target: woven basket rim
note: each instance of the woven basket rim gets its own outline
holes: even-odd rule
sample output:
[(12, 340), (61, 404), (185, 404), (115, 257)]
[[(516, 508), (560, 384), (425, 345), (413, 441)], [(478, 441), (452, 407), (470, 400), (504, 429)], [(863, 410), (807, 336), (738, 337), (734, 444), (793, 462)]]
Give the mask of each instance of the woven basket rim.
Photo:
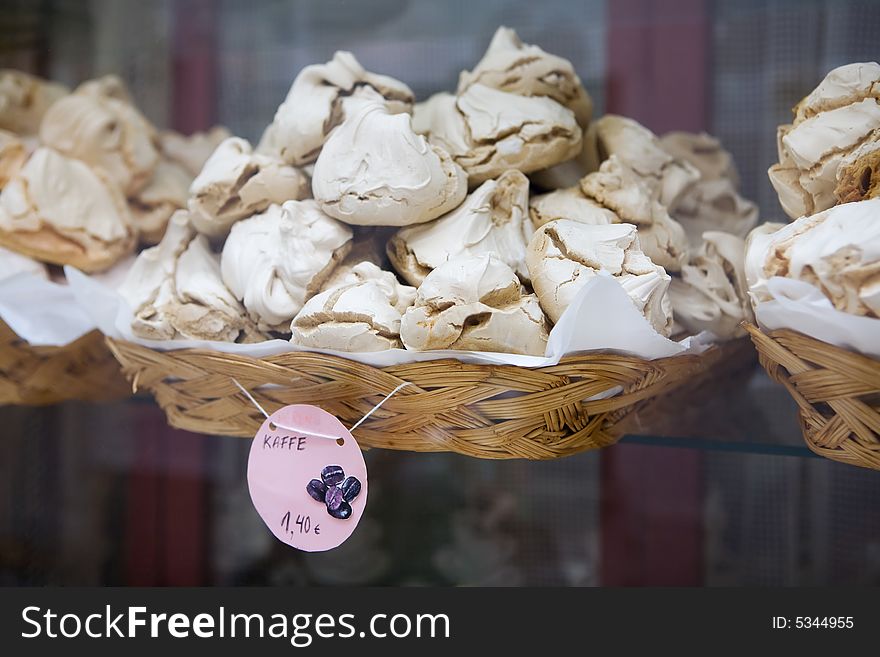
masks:
[[(217, 358), (221, 360), (242, 360), (263, 361), (300, 356), (311, 356), (324, 358), (330, 361), (359, 364), (381, 370), (391, 368), (420, 365), (447, 364), (457, 364), (476, 367), (512, 367), (533, 370), (556, 366), (565, 362), (573, 362), (586, 359), (597, 360), (604, 357), (620, 361), (647, 363), (653, 363), (688, 357), (697, 358), (717, 345), (711, 345), (702, 352), (689, 352), (650, 359), (611, 349), (599, 349), (574, 352), (562, 356), (556, 364), (546, 364), (526, 365), (502, 363), (472, 363), (459, 358), (449, 357), (421, 360), (415, 360), (389, 365), (373, 366), (342, 356), (326, 353), (308, 348), (264, 356), (252, 356), (202, 347), (183, 347), (171, 349), (159, 349), (123, 338), (104, 335), (104, 340), (111, 349), (116, 345), (130, 345), (158, 353), (198, 355)], [(495, 354), (498, 352), (484, 352), (488, 354)]]
[(21, 337), (5, 322), (0, 319), (0, 404), (41, 406), (70, 400), (87, 401), (109, 401), (131, 395), (129, 387), (122, 376), (118, 363), (106, 345), (103, 335), (95, 328), (63, 346), (33, 345)]
[(771, 379), (784, 386), (798, 405), (800, 425), (805, 442), (812, 451), (831, 460), (873, 469), (880, 469), (880, 359), (837, 346), (789, 328), (766, 330), (750, 323), (746, 327), (759, 353), (759, 360)]
[(233, 378), (248, 389), (270, 413), (288, 403), (316, 403), (350, 425), (404, 380), (411, 384), (398, 393), (358, 429), (358, 442), (364, 446), (421, 451), (452, 451), (484, 458), (553, 458), (612, 444), (622, 435), (622, 421), (647, 402), (671, 390), (698, 371), (705, 355), (691, 353), (651, 360), (597, 350), (563, 357), (558, 364), (533, 367), (505, 364), (475, 364), (447, 358), (374, 368), (339, 356), (309, 351), (288, 352), (259, 358), (205, 349), (159, 350), (107, 336), (106, 342), (134, 386), (150, 389), (172, 426), (208, 434), (253, 437), (263, 418), (232, 382)]

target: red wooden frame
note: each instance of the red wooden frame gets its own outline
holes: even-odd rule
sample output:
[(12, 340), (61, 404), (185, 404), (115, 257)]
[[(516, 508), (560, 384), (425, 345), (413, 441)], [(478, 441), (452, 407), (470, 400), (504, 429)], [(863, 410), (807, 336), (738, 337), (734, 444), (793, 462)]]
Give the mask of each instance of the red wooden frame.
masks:
[[(698, 450), (657, 448), (635, 445), (619, 445), (602, 451), (600, 471), (600, 584), (608, 586), (645, 585), (700, 585), (703, 580), (703, 456)], [(606, 111), (632, 117), (659, 134), (674, 129), (701, 131), (709, 128), (710, 22), (707, 0), (609, 0), (607, 36), (608, 68)]]
[[(139, 407), (133, 411), (138, 415), (138, 447), (130, 483), (125, 535), (126, 539), (125, 580), (130, 585), (194, 586), (209, 583), (209, 569), (206, 558), (210, 536), (207, 466), (208, 437), (175, 430), (169, 427), (163, 413), (154, 407)], [(173, 3), (173, 53), (171, 77), (172, 90), (171, 127), (185, 134), (210, 127), (215, 120), (216, 88), (216, 5), (209, 0), (183, 0)]]

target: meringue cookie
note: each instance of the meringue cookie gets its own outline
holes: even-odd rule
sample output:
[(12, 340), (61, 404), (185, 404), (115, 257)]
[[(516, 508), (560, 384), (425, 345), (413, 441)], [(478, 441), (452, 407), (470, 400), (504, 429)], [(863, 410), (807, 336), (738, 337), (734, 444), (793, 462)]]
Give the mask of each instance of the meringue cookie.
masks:
[(27, 274), (48, 280), (49, 276), (47, 267), (42, 263), (13, 251), (0, 247), (0, 281), (19, 274)]
[(880, 316), (880, 222), (876, 221), (880, 213), (880, 197), (868, 200), (839, 205), (814, 215), (802, 217), (769, 236), (766, 244), (754, 244), (749, 248), (760, 249), (755, 255), (749, 254), (748, 259), (757, 258), (763, 262), (759, 279), (750, 285), (750, 290), (760, 302), (763, 281), (773, 276), (781, 276), (802, 280), (815, 286), (823, 292), (837, 309), (851, 314), (876, 317)]
[(393, 227), (352, 227), (353, 235), (350, 243), (351, 247), (347, 254), (339, 263), (321, 285), (320, 292), (342, 284), (350, 277), (355, 266), (365, 262), (375, 265), (380, 271), (390, 268), (390, 262), (386, 253), (388, 243), (397, 230)]
[(698, 181), (687, 190), (672, 210), (673, 216), (683, 227), (692, 248), (698, 248), (702, 242), (703, 233), (707, 231), (719, 231), (729, 233), (744, 239), (758, 222), (758, 210), (757, 205), (741, 196), (730, 178), (723, 177)]
[(679, 159), (666, 150), (656, 135), (634, 120), (608, 113), (590, 125), (590, 146), (594, 149), (595, 165), (592, 169), (598, 169), (601, 163), (613, 155), (635, 173), (658, 201), (667, 208), (673, 207), (686, 190), (700, 178), (700, 171), (687, 160)]
[(21, 135), (36, 135), (44, 115), (51, 105), (70, 92), (66, 87), (23, 72), (7, 69), (0, 69), (0, 128)]
[(416, 288), (399, 284), (394, 275), (368, 262), (361, 262), (354, 266), (340, 284), (324, 291), (309, 299), (291, 323), (291, 342), (301, 346), (354, 352), (379, 351), (403, 346), (399, 337), (402, 314), (415, 300)]
[(581, 149), (581, 130), (572, 112), (548, 97), (528, 97), (497, 90), (474, 82), (460, 95), (438, 94), (414, 108), (413, 124), (416, 131), (427, 135), (431, 143), (444, 148), (467, 173), (469, 183), (472, 187), (488, 179), (495, 178), (509, 168), (528, 173), (547, 168), (576, 156)]
[(546, 194), (533, 196), (530, 200), (530, 214), (534, 227), (538, 228), (552, 221), (559, 219), (569, 219), (587, 224), (600, 225), (620, 222), (618, 216), (595, 201), (586, 197), (579, 186), (560, 189)]
[(189, 206), (192, 223), (198, 231), (211, 237), (224, 237), (236, 221), (263, 211), (272, 204), (281, 204), (288, 200), (300, 200), (308, 196), (308, 180), (301, 171), (274, 158), (254, 153), (249, 142), (238, 137), (230, 137), (221, 143), (206, 162), (201, 172), (191, 184)]
[(134, 244), (134, 235), (126, 202), (117, 187), (79, 160), (66, 157), (49, 148), (39, 147), (0, 193), (0, 244), (40, 260), (56, 264), (70, 264), (88, 272), (99, 271), (108, 267), (131, 250)]
[(434, 219), (459, 205), (467, 193), (465, 174), (443, 149), (430, 144), (422, 137), (413, 132), (408, 114), (391, 114), (385, 105), (376, 101), (351, 98), (346, 101), (346, 119), (328, 138), (315, 165), (312, 182), (314, 197), (326, 213), (349, 224), (366, 225), (404, 226)]
[(769, 169), (768, 175), (786, 213), (793, 218), (813, 214), (831, 207), (836, 201), (834, 191), (837, 184), (838, 168), (851, 152), (872, 138), (872, 133), (880, 127), (880, 64), (872, 62), (850, 64), (832, 70), (814, 91), (800, 102), (793, 110), (795, 117), (792, 125), (780, 126), (778, 133), (780, 161)]
[(493, 255), (485, 254), (477, 256), (464, 256), (445, 262), (429, 273), (418, 290), (414, 305), (406, 311), (401, 322), (400, 336), (407, 349), (422, 351), (440, 349), (472, 350), (476, 351), (541, 355), (545, 353), (548, 336), (546, 319), (534, 294), (524, 294), (518, 278), (511, 268)]
[(801, 172), (795, 167), (785, 168), (778, 164), (773, 164), (768, 171), (768, 177), (777, 195), (783, 211), (791, 218), (803, 216), (808, 213), (808, 208), (815, 207), (816, 203), (810, 194), (803, 189), (800, 182)]
[(14, 134), (4, 130), (0, 130), (0, 190), (4, 187), (10, 179), (24, 164), (28, 156), (28, 149), (24, 141)]
[(188, 191), (192, 178), (188, 171), (173, 161), (161, 157), (148, 184), (135, 195), (128, 199), (133, 225), (143, 242), (154, 245), (161, 240), (169, 220), (175, 211), (186, 207)]
[(61, 99), (48, 109), (40, 126), (40, 140), (64, 155), (76, 158), (97, 169), (119, 186), (126, 195), (134, 195), (148, 183), (159, 160), (159, 154), (155, 144), (157, 137), (154, 129), (132, 105), (112, 97), (102, 96), (96, 93), (74, 93)]
[(836, 175), (837, 183), (834, 192), (835, 197), (838, 203), (844, 203), (868, 199), (880, 196), (880, 130), (875, 130), (870, 139), (854, 150), (842, 159)]
[(366, 88), (382, 97), (391, 112), (409, 112), (414, 101), (413, 93), (404, 83), (389, 77), (366, 71), (350, 52), (340, 51), (335, 53), (333, 59), (325, 64), (306, 66), (296, 77), (283, 103), (279, 106), (272, 123), (267, 129), (258, 147), (258, 152), (276, 155), (289, 164), (302, 165), (315, 161), (330, 132), (341, 122), (343, 115), (342, 99)]
[[(525, 96), (545, 96), (572, 110), (581, 129), (585, 130), (589, 124), (592, 113), (592, 102), (570, 62), (564, 58), (549, 54), (536, 45), (524, 44), (513, 29), (499, 26), (484, 56), (472, 71), (460, 73), (458, 93), (462, 93), (472, 84), (479, 83), (496, 89)], [(588, 163), (582, 150), (575, 158), (535, 172), (530, 178), (542, 189), (555, 189), (575, 185), (582, 176), (589, 172)]]
[(183, 167), (194, 177), (198, 176), (207, 161), (221, 143), (232, 136), (229, 130), (222, 126), (214, 126), (206, 132), (196, 132), (187, 136), (170, 130), (161, 132), (159, 136), (159, 143), (162, 154), (168, 159)]
[(746, 284), (753, 310), (758, 302), (769, 300), (770, 296), (766, 288), (766, 278), (763, 272), (764, 264), (770, 244), (772, 240), (772, 235), (787, 225), (782, 223), (774, 222), (767, 222), (757, 226), (751, 231), (745, 241), (745, 251), (744, 272)]
[(658, 332), (665, 336), (670, 335), (672, 326), (672, 308), (667, 293), (671, 278), (662, 267), (653, 263), (650, 258), (641, 251), (636, 227), (630, 224), (590, 225), (562, 219), (548, 223), (536, 231), (529, 246), (527, 261), (534, 289), (542, 307), (552, 321), (557, 322), (581, 288), (600, 271), (607, 271), (622, 286), (638, 309)]
[(862, 100), (867, 97), (877, 97), (880, 92), (880, 66), (877, 62), (846, 64), (830, 71), (819, 85), (793, 109), (796, 124), (822, 112), (839, 108)]
[(573, 111), (579, 125), (584, 128), (588, 125), (592, 112), (592, 102), (570, 62), (564, 58), (549, 54), (536, 45), (524, 44), (513, 29), (502, 26), (497, 29), (485, 54), (471, 72), (463, 71), (460, 75), (457, 93), (461, 94), (474, 84), (482, 84), (488, 87), (524, 96), (547, 96)]
[(724, 149), (721, 143), (717, 138), (706, 133), (693, 133), (682, 131), (672, 131), (659, 138), (661, 147), (680, 161), (688, 162), (697, 169), (702, 181), (724, 179), (730, 180), (734, 187), (739, 187), (739, 176), (731, 153)]
[(753, 319), (748, 299), (744, 270), (745, 243), (742, 238), (722, 232), (708, 231), (703, 234), (703, 243), (689, 263), (683, 267), (681, 278), (672, 279), (669, 291), (676, 326), (692, 333), (711, 331), (718, 339), (725, 340), (745, 335), (740, 322)]
[(517, 170), (509, 170), (495, 180), (486, 181), (466, 198), (462, 205), (435, 221), (401, 229), (388, 244), (388, 255), (395, 268), (407, 282), (418, 286), (430, 271), (445, 262), (461, 255), (475, 255), (491, 253), (514, 269), (521, 280), (528, 282), (528, 272), (525, 262), (526, 248), (534, 229), (528, 214), (528, 200), (529, 180)]
[(106, 98), (112, 98), (130, 105), (134, 104), (130, 93), (127, 87), (120, 77), (112, 74), (108, 74), (82, 83), (75, 89), (74, 93), (84, 95), (89, 95)]
[(187, 213), (181, 210), (175, 213), (169, 222), (167, 231), (159, 245), (145, 250), (138, 255), (119, 291), (132, 310), (132, 332), (139, 337), (158, 340), (186, 339), (235, 342), (245, 330), (253, 330), (245, 316), (243, 308), (222, 282), (217, 256), (211, 252), (206, 238), (196, 233), (189, 224)]
[(241, 300), (260, 330), (288, 332), (290, 322), (310, 296), (317, 292), (325, 279), (350, 248), (351, 230), (323, 213), (314, 201), (286, 201), (283, 205), (272, 205), (264, 212), (234, 224), (223, 248), (221, 266), (223, 280), (236, 297)]
[(685, 189), (670, 209), (670, 214), (684, 227), (692, 249), (698, 249), (703, 242), (703, 234), (707, 231), (718, 231), (730, 233), (744, 239), (758, 221), (758, 206), (738, 193), (739, 176), (730, 153), (723, 148), (719, 140), (705, 133), (671, 132), (659, 139), (662, 147), (679, 160), (693, 165), (699, 171), (700, 179)]
[(599, 170), (581, 179), (581, 191), (586, 197), (617, 214), (617, 222), (638, 224), (640, 245), (647, 256), (655, 263), (671, 271), (679, 271), (686, 260), (689, 246), (687, 236), (681, 224), (671, 218), (667, 209), (657, 198), (661, 188), (657, 180), (637, 173), (615, 154), (602, 163)]

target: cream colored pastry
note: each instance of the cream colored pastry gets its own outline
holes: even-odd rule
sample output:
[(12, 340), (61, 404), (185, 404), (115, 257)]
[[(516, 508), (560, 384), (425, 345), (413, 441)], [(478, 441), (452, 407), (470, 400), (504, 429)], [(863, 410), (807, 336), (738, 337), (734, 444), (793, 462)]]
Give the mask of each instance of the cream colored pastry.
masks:
[(83, 82), (76, 88), (74, 93), (85, 95), (89, 95), (106, 98), (112, 98), (131, 105), (134, 104), (130, 92), (122, 79), (115, 75), (109, 74)]
[(692, 164), (700, 174), (700, 178), (686, 189), (670, 209), (670, 214), (684, 227), (692, 249), (699, 248), (703, 241), (703, 233), (707, 231), (720, 231), (734, 234), (744, 239), (757, 222), (758, 210), (756, 205), (738, 194), (739, 178), (731, 154), (723, 148), (719, 140), (705, 133), (671, 132), (660, 138), (660, 145), (678, 160)]
[(416, 131), (427, 135), (431, 143), (444, 148), (467, 173), (469, 184), (473, 187), (486, 180), (495, 178), (508, 169), (516, 169), (528, 173), (547, 168), (577, 156), (581, 147), (581, 130), (572, 112), (548, 97), (528, 97), (497, 90), (474, 82), (461, 95), (437, 94), (415, 108), (413, 124)]
[(880, 65), (876, 61), (867, 63), (855, 63), (841, 66), (830, 71), (819, 85), (794, 108), (795, 123), (802, 121), (823, 112), (835, 109), (858, 102), (867, 97), (877, 98), (880, 94)]
[(744, 321), (753, 321), (744, 272), (745, 243), (742, 238), (724, 232), (708, 231), (703, 234), (703, 243), (682, 270), (681, 278), (673, 278), (669, 290), (676, 327), (691, 333), (710, 331), (722, 341), (746, 334), (740, 324)]
[(23, 140), (13, 133), (4, 130), (0, 130), (0, 191), (12, 177), (25, 163), (29, 155), (27, 146)]
[(392, 114), (382, 102), (349, 97), (345, 102), (347, 118), (328, 138), (315, 165), (312, 180), (313, 195), (326, 213), (349, 224), (362, 225), (404, 226), (434, 219), (459, 205), (467, 193), (466, 175), (443, 148), (429, 144), (422, 136), (413, 133), (410, 116), (404, 113)]
[(482, 84), (488, 87), (524, 96), (547, 96), (573, 111), (579, 124), (583, 129), (588, 125), (592, 112), (592, 103), (571, 63), (564, 58), (547, 53), (536, 45), (524, 44), (513, 29), (501, 26), (497, 29), (485, 54), (472, 71), (463, 71), (460, 75), (457, 93), (461, 94), (474, 84)]
[(314, 162), (330, 133), (342, 120), (344, 114), (342, 98), (368, 90), (382, 97), (390, 112), (409, 112), (414, 101), (413, 93), (405, 84), (390, 77), (366, 71), (350, 52), (338, 51), (330, 62), (304, 67), (294, 81), (283, 103), (279, 106), (272, 123), (267, 129), (258, 147), (257, 151), (276, 155), (290, 164), (301, 165)]
[(766, 278), (763, 272), (764, 264), (770, 244), (772, 240), (772, 235), (787, 225), (782, 223), (774, 222), (767, 222), (759, 225), (750, 232), (745, 241), (744, 274), (751, 304), (753, 309), (758, 301), (764, 301), (770, 298), (766, 288)]
[(67, 156), (76, 158), (101, 171), (118, 185), (126, 195), (134, 195), (149, 183), (159, 159), (159, 154), (156, 145), (157, 136), (153, 128), (134, 106), (115, 98), (102, 96), (96, 93), (73, 93), (59, 100), (46, 113), (40, 127), (40, 139), (46, 145)]
[(414, 305), (403, 316), (400, 333), (404, 345), (409, 349), (421, 351), (445, 349), (544, 355), (548, 337), (547, 322), (535, 294), (524, 294), (518, 278), (511, 268), (493, 255), (485, 254), (477, 256), (464, 256), (445, 262), (429, 273), (418, 289)]
[(148, 184), (135, 195), (128, 199), (134, 227), (138, 232), (142, 242), (155, 245), (161, 240), (169, 220), (175, 211), (186, 208), (189, 187), (193, 178), (185, 168), (163, 156), (159, 161)]
[(236, 342), (244, 333), (254, 331), (242, 307), (221, 280), (218, 258), (211, 251), (206, 238), (196, 233), (189, 223), (187, 212), (182, 210), (175, 213), (161, 242), (157, 246), (141, 251), (118, 291), (133, 312), (132, 332), (139, 337), (157, 340), (186, 339)]
[(515, 270), (521, 280), (528, 283), (528, 272), (525, 262), (526, 248), (534, 229), (528, 213), (529, 180), (517, 170), (509, 170), (495, 180), (486, 181), (466, 198), (462, 205), (435, 221), (401, 229), (388, 244), (388, 255), (395, 268), (408, 283), (418, 286), (430, 271), (445, 262), (461, 255), (474, 255), (492, 253)]
[[(527, 260), (533, 287), (544, 310), (553, 322), (557, 322), (576, 295), (588, 281), (602, 271), (611, 274), (627, 293), (635, 305), (657, 331), (668, 337), (672, 327), (672, 309), (667, 293), (671, 278), (662, 267), (657, 265), (641, 250), (636, 227), (630, 224), (591, 225), (569, 220), (556, 220), (538, 229), (530, 242)], [(601, 321), (601, 309), (596, 309), (597, 321)]]
[(784, 124), (777, 126), (776, 139), (777, 156), (780, 166), (785, 169), (795, 168), (794, 162), (787, 150), (783, 144), (783, 138), (792, 130), (793, 126), (792, 124)]
[(706, 133), (693, 133), (682, 131), (673, 131), (660, 136), (660, 145), (676, 159), (690, 163), (699, 171), (701, 181), (727, 179), (731, 181), (736, 188), (739, 184), (739, 176), (732, 155), (725, 149), (717, 138)]
[(291, 323), (291, 342), (301, 346), (353, 352), (377, 351), (403, 347), (399, 336), (402, 313), (412, 305), (416, 295), (416, 289), (399, 283), (394, 275), (369, 262), (361, 262), (354, 266), (338, 285), (321, 292), (308, 300)]
[(688, 258), (688, 240), (683, 227), (669, 215), (668, 209), (658, 198), (661, 188), (660, 178), (639, 174), (615, 154), (602, 163), (599, 170), (583, 178), (581, 182), (581, 191), (587, 198), (617, 214), (616, 223), (632, 223), (638, 226), (640, 246), (652, 261), (670, 271), (679, 271)]
[(49, 277), (46, 265), (22, 254), (0, 247), (0, 281), (19, 274), (26, 274), (48, 280)]
[(667, 208), (673, 207), (686, 190), (700, 178), (700, 171), (687, 160), (677, 158), (665, 149), (656, 135), (633, 119), (607, 113), (590, 126), (590, 146), (594, 149), (595, 168), (612, 155), (616, 155), (618, 160), (629, 167), (651, 191), (653, 196)]
[(229, 130), (222, 126), (214, 126), (206, 132), (196, 132), (190, 135), (183, 135), (171, 130), (160, 132), (159, 137), (159, 143), (162, 154), (168, 159), (183, 167), (194, 177), (198, 176), (207, 161), (219, 145), (232, 136)]
[(241, 300), (260, 330), (288, 332), (291, 319), (299, 312), (306, 300), (318, 291), (324, 281), (350, 248), (351, 229), (323, 213), (314, 201), (286, 201), (283, 205), (272, 205), (264, 212), (234, 224), (223, 248), (221, 263), (223, 280), (236, 297)]
[[(770, 235), (764, 240), (752, 240), (747, 257), (749, 289), (756, 301), (764, 300), (766, 280), (776, 275), (806, 281), (821, 290), (838, 310), (852, 314), (876, 317), (880, 316), (880, 220), (880, 197), (868, 200), (842, 204), (813, 215), (802, 217)], [(760, 264), (760, 270), (756, 272), (756, 264)]]
[(37, 133), (44, 115), (51, 105), (69, 93), (68, 89), (62, 85), (19, 71), (7, 69), (0, 69), (0, 128), (21, 135), (32, 135)]
[(617, 215), (592, 199), (586, 198), (579, 185), (572, 187), (560, 189), (552, 192), (530, 197), (530, 214), (534, 227), (538, 228), (551, 221), (559, 219), (569, 219), (587, 224), (599, 225), (619, 222)]
[(777, 164), (773, 164), (768, 171), (768, 175), (770, 182), (777, 194), (781, 206), (785, 213), (791, 218), (802, 216), (808, 213), (807, 208), (816, 206), (815, 200), (802, 187), (800, 181), (800, 172), (796, 167), (784, 168)]
[(700, 180), (688, 189), (672, 210), (673, 216), (683, 227), (690, 243), (690, 248), (697, 249), (702, 242), (702, 234), (707, 231), (720, 231), (732, 234), (744, 239), (758, 222), (758, 210), (757, 205), (741, 196), (730, 179), (724, 177), (714, 179)]
[(128, 209), (124, 198), (117, 187), (79, 160), (66, 157), (49, 148), (39, 147), (6, 185), (0, 195), (0, 245), (49, 263), (70, 264), (88, 272), (99, 271), (107, 268), (131, 250), (134, 245), (134, 234)]
[(351, 247), (347, 254), (332, 271), (322, 284), (320, 292), (342, 284), (350, 275), (355, 266), (365, 262), (373, 264), (381, 270), (391, 269), (391, 264), (386, 253), (386, 246), (398, 229), (392, 227), (352, 227), (353, 235), (350, 243)]
[(844, 203), (874, 198), (880, 195), (880, 130), (875, 130), (869, 139), (842, 159), (836, 174), (836, 186), (834, 192), (837, 203)]
[(788, 215), (793, 218), (816, 213), (834, 205), (838, 169), (849, 154), (871, 138), (873, 132), (880, 127), (880, 63), (851, 63), (832, 70), (814, 91), (800, 102), (793, 110), (795, 117), (791, 125), (780, 126), (778, 133), (780, 160), (767, 171), (771, 182), (778, 194), (781, 205)]
[[(536, 45), (524, 44), (513, 29), (499, 26), (486, 53), (472, 71), (463, 71), (459, 79), (458, 94), (463, 93), (471, 84), (478, 83), (500, 90), (525, 96), (544, 96), (552, 99), (571, 110), (582, 130), (586, 130), (592, 116), (592, 102), (570, 62), (563, 58), (546, 52)], [(580, 178), (588, 172), (585, 159), (579, 154), (575, 158), (534, 173), (531, 177), (543, 189), (554, 189), (575, 185)]]
[(198, 231), (211, 237), (224, 237), (236, 221), (263, 211), (272, 204), (281, 204), (288, 200), (300, 200), (309, 196), (308, 179), (301, 171), (276, 159), (253, 152), (251, 145), (246, 140), (231, 136), (220, 144), (205, 164), (201, 172), (191, 184), (189, 205), (192, 223)]

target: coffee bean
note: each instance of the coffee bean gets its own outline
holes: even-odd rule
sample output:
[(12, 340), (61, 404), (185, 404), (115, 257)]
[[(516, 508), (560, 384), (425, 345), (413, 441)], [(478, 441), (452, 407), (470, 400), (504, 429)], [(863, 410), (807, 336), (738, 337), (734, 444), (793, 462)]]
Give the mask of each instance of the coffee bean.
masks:
[(337, 486), (331, 486), (326, 489), (325, 502), (329, 511), (336, 511), (343, 502), (343, 491)]
[(321, 472), (321, 477), (324, 483), (329, 486), (337, 485), (345, 479), (344, 469), (338, 465), (328, 465)]
[(348, 502), (342, 501), (338, 508), (334, 510), (328, 508), (328, 512), (332, 517), (340, 519), (346, 519), (350, 517), (352, 513), (352, 508)]
[(326, 485), (317, 479), (313, 479), (306, 485), (306, 490), (311, 497), (317, 501), (324, 502), (327, 490)]
[(350, 502), (357, 497), (361, 490), (361, 484), (357, 478), (353, 476), (350, 476), (342, 483), (341, 488), (344, 500)]

